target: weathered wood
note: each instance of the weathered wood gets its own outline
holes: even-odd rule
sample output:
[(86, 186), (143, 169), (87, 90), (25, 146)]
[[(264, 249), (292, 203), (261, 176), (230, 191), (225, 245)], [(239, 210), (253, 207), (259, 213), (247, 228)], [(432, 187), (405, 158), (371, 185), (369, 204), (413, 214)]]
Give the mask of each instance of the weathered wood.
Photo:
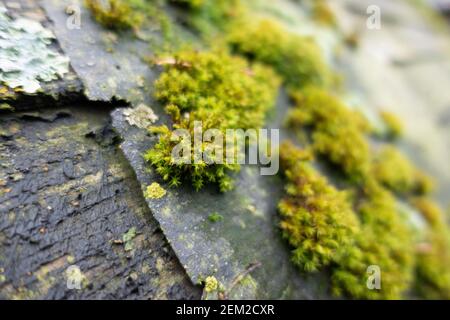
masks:
[[(0, 118), (0, 297), (10, 299), (19, 298), (71, 299), (86, 298), (119, 299), (200, 298), (201, 290), (191, 284), (144, 202), (132, 171), (115, 145), (116, 137), (108, 126), (109, 110), (95, 111), (88, 107), (71, 106), (66, 109), (12, 114)], [(68, 289), (66, 269), (75, 264), (87, 279), (80, 290)], [(133, 226), (137, 233), (128, 244), (123, 243), (123, 235)]]

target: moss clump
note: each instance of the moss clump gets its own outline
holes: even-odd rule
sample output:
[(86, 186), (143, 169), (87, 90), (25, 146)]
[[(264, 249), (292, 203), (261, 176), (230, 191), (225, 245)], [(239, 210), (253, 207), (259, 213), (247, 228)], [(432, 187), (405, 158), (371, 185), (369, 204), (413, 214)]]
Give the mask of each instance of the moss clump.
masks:
[(208, 293), (215, 291), (219, 289), (219, 281), (213, 276), (207, 276), (205, 280), (205, 291)]
[[(216, 129), (223, 133), (228, 129), (240, 129), (259, 128), (264, 122), (266, 113), (274, 104), (280, 82), (278, 78), (271, 70), (259, 65), (250, 66), (244, 59), (231, 56), (225, 52), (203, 52), (185, 51), (177, 54), (170, 64), (166, 64), (166, 69), (155, 83), (156, 93), (156, 98), (164, 104), (174, 123), (173, 129), (185, 129), (190, 133), (190, 137), (194, 137), (195, 121), (201, 121), (203, 132), (209, 129)], [(232, 180), (227, 173), (239, 170), (240, 166), (234, 163), (218, 163), (220, 159), (214, 159), (213, 163), (202, 160), (194, 162), (196, 149), (193, 139), (183, 142), (191, 153), (182, 155), (186, 161), (174, 161), (171, 155), (174, 147), (183, 139), (173, 140), (172, 130), (165, 126), (151, 129), (160, 134), (159, 142), (150, 150), (145, 155), (146, 160), (156, 167), (156, 171), (172, 186), (180, 185), (182, 177), (190, 180), (197, 191), (209, 182), (217, 183), (222, 191), (226, 191), (232, 188)], [(208, 143), (204, 142), (201, 147), (202, 151), (216, 142)]]
[(169, 0), (174, 4), (186, 7), (189, 11), (189, 16), (188, 23), (195, 29), (205, 34), (208, 34), (215, 29), (222, 30), (226, 28), (233, 19), (240, 16), (244, 9), (240, 0)]
[(418, 247), (418, 253), (417, 274), (416, 289), (421, 296), (428, 299), (450, 299), (450, 239), (448, 227), (445, 214), (434, 202), (427, 198), (422, 197), (412, 199), (412, 202), (423, 215), (427, 221), (429, 225), (427, 232), (425, 241), (422, 245)]
[(438, 205), (426, 197), (416, 197), (411, 199), (411, 203), (416, 207), (423, 216), (429, 225), (433, 228), (440, 228), (445, 226), (445, 214)]
[(85, 4), (92, 13), (97, 22), (107, 28), (116, 30), (138, 28), (143, 24), (144, 16), (141, 12), (134, 10), (128, 1), (120, 0), (108, 0), (105, 5), (104, 2), (99, 0), (85, 0)]
[(392, 139), (396, 139), (400, 137), (403, 133), (403, 124), (399, 118), (394, 114), (389, 112), (384, 111), (380, 113), (380, 116), (384, 123), (386, 128), (386, 134), (387, 138)]
[(223, 216), (220, 214), (216, 212), (213, 213), (212, 213), (208, 216), (208, 220), (213, 223), (215, 223), (223, 220)]
[(330, 84), (332, 77), (327, 65), (323, 62), (321, 51), (312, 38), (304, 37), (291, 34), (285, 30), (278, 24), (270, 20), (261, 20), (244, 23), (238, 23), (231, 29), (228, 41), (234, 51), (244, 55), (251, 60), (258, 61), (270, 65), (281, 75), (288, 86), (297, 88), (309, 85), (326, 86)]
[(134, 249), (133, 239), (136, 237), (137, 233), (136, 227), (131, 227), (127, 232), (122, 235), (122, 241), (124, 245), (124, 249), (126, 252), (131, 251)]
[(304, 161), (305, 155), (289, 143), (284, 143), (281, 147), (281, 163), (287, 180), (286, 191), (287, 195), (279, 202), (279, 210), (281, 217), (281, 228), (284, 236), (293, 248), (292, 261), (304, 271), (314, 271), (329, 264), (335, 257), (338, 250), (346, 250), (351, 243), (355, 233), (358, 229), (358, 222), (347, 196), (344, 192), (340, 192), (328, 183), (326, 179), (316, 172), (308, 162)]
[(0, 112), (6, 111), (7, 112), (11, 112), (15, 111), (15, 108), (10, 105), (11, 104), (5, 103), (0, 103)]
[[(364, 195), (358, 206), (358, 211), (362, 225), (361, 232), (355, 237), (355, 245), (345, 250), (340, 251), (341, 255), (336, 260), (336, 264), (333, 268), (332, 285), (334, 293), (338, 295), (349, 295), (355, 298), (364, 299), (400, 299), (405, 291), (410, 285), (412, 280), (414, 263), (413, 240), (412, 234), (398, 212), (395, 199), (391, 194), (376, 183), (372, 182), (367, 184), (363, 191)], [(367, 283), (368, 276), (367, 268), (372, 265), (380, 266), (381, 273), (381, 289), (368, 290)]]
[(166, 190), (160, 186), (161, 185), (155, 182), (154, 182), (149, 186), (147, 187), (144, 193), (145, 198), (152, 199), (159, 199), (165, 196), (166, 194)]
[(448, 230), (433, 230), (428, 233), (426, 246), (418, 251), (417, 276), (417, 290), (420, 295), (427, 299), (443, 299), (450, 300), (450, 238), (448, 234)]
[(430, 192), (433, 188), (433, 181), (427, 176), (411, 164), (409, 160), (399, 151), (395, 147), (389, 146), (384, 146), (381, 150), (375, 157), (372, 170), (374, 178), (389, 189), (400, 194), (425, 194)]
[(337, 25), (337, 20), (335, 15), (325, 0), (315, 0), (313, 4), (312, 10), (313, 16), (314, 19), (321, 24), (333, 27)]
[(334, 164), (340, 167), (350, 180), (358, 181), (362, 179), (368, 172), (370, 165), (370, 150), (365, 135), (370, 129), (368, 123), (361, 114), (349, 109), (344, 105), (334, 96), (322, 89), (313, 87), (309, 87), (299, 91), (294, 91), (291, 95), (295, 104), (294, 108), (288, 115), (288, 125), (294, 128), (307, 129), (311, 129), (312, 133), (311, 135), (313, 148), (317, 153), (325, 157)]

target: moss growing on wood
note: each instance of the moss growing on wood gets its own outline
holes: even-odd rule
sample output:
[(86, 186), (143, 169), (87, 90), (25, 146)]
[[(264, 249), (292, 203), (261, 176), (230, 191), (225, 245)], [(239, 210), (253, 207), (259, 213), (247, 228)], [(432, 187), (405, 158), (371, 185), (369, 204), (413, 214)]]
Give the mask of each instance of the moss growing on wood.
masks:
[[(241, 129), (258, 128), (263, 125), (266, 113), (274, 104), (280, 82), (278, 78), (271, 70), (259, 65), (250, 66), (244, 59), (231, 56), (225, 52), (203, 52), (185, 51), (177, 54), (172, 58), (158, 60), (165, 61), (165, 70), (155, 84), (157, 99), (166, 105), (166, 110), (173, 119), (173, 129), (184, 129), (189, 132), (191, 139), (195, 134), (195, 121), (201, 121), (203, 132), (209, 129), (216, 129), (223, 133), (228, 129)], [(201, 189), (205, 183), (217, 183), (221, 191), (227, 191), (233, 187), (229, 172), (239, 170), (240, 165), (232, 163), (208, 163), (203, 159), (194, 163), (196, 148), (193, 139), (184, 140), (181, 138), (172, 140), (173, 131), (166, 126), (151, 129), (160, 135), (159, 141), (154, 148), (148, 151), (145, 156), (146, 160), (156, 167), (156, 171), (173, 186), (178, 186), (183, 178), (190, 179), (196, 190)], [(174, 148), (180, 141), (184, 141), (185, 150), (189, 150), (188, 154), (183, 154), (184, 161), (175, 162), (171, 155)], [(213, 142), (201, 144), (202, 151), (212, 144), (219, 142)]]
[(291, 34), (274, 21), (268, 19), (264, 20), (236, 23), (230, 32), (228, 39), (229, 44), (235, 52), (242, 54), (254, 61), (258, 61), (271, 66), (282, 76), (285, 83), (290, 87), (299, 88), (307, 85), (328, 86), (332, 81), (332, 76), (328, 67), (323, 60), (321, 51), (312, 38), (295, 35)]
[(338, 250), (348, 250), (358, 229), (358, 222), (346, 193), (338, 191), (332, 186), (305, 160), (308, 155), (297, 149), (290, 143), (284, 143), (281, 147), (281, 163), (287, 180), (286, 191), (287, 195), (279, 202), (279, 211), (282, 219), (280, 225), (284, 236), (293, 248), (292, 255), (292, 261), (304, 271), (315, 271), (329, 264), (335, 257)]

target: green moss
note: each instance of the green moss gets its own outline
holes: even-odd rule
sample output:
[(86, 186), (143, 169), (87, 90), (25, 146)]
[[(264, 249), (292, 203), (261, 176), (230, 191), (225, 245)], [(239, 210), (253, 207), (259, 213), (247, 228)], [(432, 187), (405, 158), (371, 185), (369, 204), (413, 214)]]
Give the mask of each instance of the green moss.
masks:
[(211, 213), (208, 217), (208, 220), (213, 223), (215, 223), (223, 220), (223, 216), (216, 212), (213, 212), (215, 213)]
[(265, 20), (253, 21), (249, 18), (243, 22), (237, 23), (232, 29), (228, 38), (228, 42), (234, 51), (244, 55), (251, 60), (258, 61), (271, 66), (281, 75), (288, 86), (298, 88), (308, 85), (327, 86), (332, 82), (332, 76), (327, 66), (323, 60), (321, 51), (312, 38), (298, 36), (291, 34), (274, 21), (270, 20)]
[[(185, 129), (190, 133), (190, 137), (194, 137), (194, 121), (202, 121), (203, 132), (212, 128), (224, 133), (226, 129), (238, 129), (258, 128), (263, 125), (267, 111), (274, 105), (280, 82), (278, 78), (271, 70), (259, 65), (250, 66), (244, 59), (231, 56), (225, 52), (204, 52), (184, 51), (167, 60), (172, 62), (165, 64), (165, 70), (155, 84), (157, 99), (166, 105), (166, 110), (173, 120), (175, 129)], [(232, 182), (229, 173), (240, 169), (239, 164), (217, 163), (210, 164), (205, 161), (200, 161), (188, 163), (175, 162), (171, 155), (174, 147), (179, 143), (181, 139), (172, 139), (172, 130), (165, 126), (150, 129), (151, 131), (160, 134), (159, 141), (145, 156), (146, 160), (153, 165), (164, 180), (169, 181), (171, 186), (179, 186), (183, 177), (191, 181), (196, 190), (201, 189), (208, 182), (218, 184), (221, 191), (226, 191), (232, 188)], [(189, 139), (191, 154), (186, 156), (188, 160), (194, 159), (195, 146), (193, 139)], [(202, 150), (211, 144), (203, 143)]]
[(411, 203), (416, 207), (423, 216), (429, 225), (432, 227), (441, 228), (439, 227), (445, 226), (445, 215), (444, 213), (437, 204), (428, 198), (423, 196), (421, 197), (416, 197), (411, 199)]
[(430, 177), (427, 176), (413, 165), (399, 150), (392, 146), (384, 146), (375, 157), (372, 170), (374, 178), (389, 189), (400, 194), (410, 194), (414, 193), (419, 194), (425, 194), (431, 192), (433, 188), (433, 182)]
[(384, 111), (380, 113), (380, 115), (385, 125), (386, 129), (386, 134), (387, 138), (392, 139), (396, 139), (400, 137), (403, 133), (403, 124), (399, 118), (394, 114), (389, 112)]
[(143, 14), (134, 10), (130, 5), (128, 1), (120, 0), (108, 0), (105, 5), (104, 2), (99, 0), (84, 0), (87, 7), (92, 13), (97, 22), (107, 28), (114, 29), (125, 29), (138, 28), (142, 25), (144, 18)]
[(340, 168), (347, 175), (350, 180), (358, 181), (367, 175), (370, 165), (370, 150), (365, 134), (371, 129), (365, 119), (360, 113), (351, 110), (341, 103), (338, 98), (322, 89), (312, 87), (308, 87), (300, 91), (295, 91), (291, 93), (295, 105), (288, 115), (288, 125), (293, 128), (300, 129), (311, 129), (312, 146), (315, 151)]
[[(364, 195), (358, 206), (358, 211), (362, 225), (361, 230), (355, 238), (355, 245), (347, 249), (341, 251), (332, 272), (332, 282), (333, 292), (337, 295), (348, 295), (355, 298), (364, 299), (400, 299), (411, 284), (413, 275), (414, 262), (413, 241), (412, 234), (398, 211), (394, 197), (375, 182), (368, 183), (363, 191)], [(367, 286), (367, 268), (372, 265), (379, 266), (381, 271), (381, 289), (370, 290)]]
[(423, 248), (419, 250), (418, 254), (417, 273), (417, 284), (416, 288), (418, 292), (423, 298), (430, 299), (443, 299), (450, 300), (450, 239), (448, 230), (444, 230), (434, 230), (430, 231), (427, 237), (427, 242)]
[(0, 112), (5, 111), (7, 112), (11, 112), (15, 111), (15, 108), (10, 105), (11, 104), (5, 103), (0, 103)]
[(124, 245), (124, 250), (126, 251), (130, 251), (134, 249), (133, 239), (136, 237), (137, 233), (137, 231), (135, 227), (131, 227), (126, 233), (122, 235), (122, 241)]
[(219, 289), (219, 281), (213, 276), (207, 276), (205, 280), (205, 291), (208, 293), (215, 291)]
[(232, 20), (242, 15), (244, 8), (240, 0), (171, 0), (172, 3), (187, 7), (189, 14), (188, 23), (195, 29), (207, 35), (216, 30), (224, 30)]
[(149, 186), (148, 186), (144, 193), (145, 198), (152, 199), (159, 199), (165, 196), (166, 194), (166, 190), (160, 186), (161, 185), (155, 182), (154, 182)]
[(293, 248), (292, 255), (292, 261), (304, 271), (315, 271), (329, 264), (335, 257), (338, 250), (346, 250), (347, 246), (351, 244), (355, 233), (358, 229), (358, 222), (346, 193), (338, 191), (328, 183), (326, 179), (316, 172), (310, 164), (303, 159), (308, 156), (289, 143), (284, 143), (281, 147), (281, 163), (287, 180), (286, 191), (287, 195), (281, 200), (278, 206), (281, 217), (281, 228), (284, 236)]
[(423, 215), (427, 221), (429, 225), (426, 236), (425, 242), (419, 246), (417, 252), (418, 256), (417, 271), (416, 288), (421, 297), (429, 299), (450, 299), (450, 236), (445, 214), (434, 202), (427, 198), (422, 197), (412, 199), (412, 202)]

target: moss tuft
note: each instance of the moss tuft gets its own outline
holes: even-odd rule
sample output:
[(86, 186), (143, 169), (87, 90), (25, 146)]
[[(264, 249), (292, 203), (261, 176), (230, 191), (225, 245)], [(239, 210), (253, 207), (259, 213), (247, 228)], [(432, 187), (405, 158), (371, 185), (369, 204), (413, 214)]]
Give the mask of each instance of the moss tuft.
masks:
[(188, 23), (196, 30), (208, 35), (214, 30), (224, 30), (232, 20), (240, 16), (244, 10), (244, 6), (242, 5), (240, 0), (171, 0), (171, 3), (187, 7), (189, 14)]
[(238, 53), (243, 54), (251, 60), (257, 61), (272, 66), (283, 78), (286, 84), (290, 87), (299, 88), (307, 85), (328, 86), (332, 81), (332, 76), (322, 57), (321, 51), (312, 38), (298, 36), (291, 34), (274, 21), (265, 20), (238, 23), (231, 29), (228, 41), (233, 50)]
[[(271, 70), (259, 65), (250, 65), (242, 58), (234, 57), (223, 51), (205, 52), (184, 51), (177, 54), (174, 59), (175, 63), (165, 64), (166, 68), (155, 84), (157, 99), (166, 105), (166, 110), (174, 122), (173, 129), (186, 129), (193, 138), (195, 133), (194, 121), (201, 121), (203, 132), (209, 129), (216, 129), (223, 133), (228, 129), (241, 129), (258, 128), (263, 125), (267, 111), (274, 105), (280, 82), (278, 78)], [(178, 186), (183, 178), (190, 179), (196, 190), (200, 189), (207, 183), (217, 183), (221, 191), (230, 190), (233, 186), (229, 173), (241, 169), (238, 164), (215, 161), (215, 163), (208, 162), (204, 159), (194, 163), (196, 148), (193, 139), (173, 139), (173, 132), (166, 126), (151, 129), (160, 135), (158, 143), (150, 150), (145, 155), (146, 160), (156, 167), (156, 171), (172, 186)], [(174, 161), (171, 154), (174, 148), (181, 140), (189, 154), (183, 154), (183, 161)], [(210, 143), (204, 142), (201, 147), (203, 152), (208, 146), (220, 144), (214, 141)], [(219, 147), (225, 155), (223, 143)]]
[(380, 113), (380, 115), (385, 125), (387, 138), (392, 139), (396, 139), (402, 136), (403, 132), (403, 124), (399, 118), (394, 114), (389, 112), (384, 111)]
[(205, 280), (205, 291), (208, 293), (215, 291), (219, 289), (219, 281), (213, 276), (207, 276)]
[(425, 241), (419, 246), (417, 251), (418, 255), (417, 272), (416, 288), (421, 297), (429, 299), (450, 299), (450, 239), (448, 227), (445, 214), (434, 202), (427, 198), (422, 197), (412, 199), (412, 202), (423, 215), (426, 219), (429, 225)]
[(338, 191), (328, 183), (326, 179), (316, 172), (310, 164), (302, 159), (309, 157), (290, 143), (284, 143), (281, 147), (281, 163), (287, 180), (286, 191), (287, 195), (279, 202), (279, 210), (281, 217), (281, 228), (284, 236), (293, 248), (292, 261), (304, 271), (315, 271), (329, 264), (335, 257), (338, 250), (345, 250), (351, 243), (355, 233), (358, 229), (358, 222), (346, 193)]
[(213, 213), (212, 213), (208, 216), (208, 220), (213, 223), (215, 223), (223, 220), (225, 218), (222, 215), (216, 212)]
[(294, 128), (307, 129), (312, 129), (312, 139), (313, 149), (319, 154), (325, 157), (334, 164), (340, 167), (350, 180), (358, 181), (367, 175), (370, 165), (370, 152), (369, 145), (364, 134), (368, 132), (370, 128), (367, 121), (360, 113), (350, 110), (338, 100), (338, 98), (322, 89), (310, 87), (299, 91), (294, 91), (291, 95), (295, 104), (294, 108), (288, 115), (288, 125)]
[(159, 199), (165, 196), (166, 194), (166, 190), (160, 186), (161, 185), (155, 182), (154, 182), (149, 186), (147, 187), (144, 194), (145, 198), (152, 199)]
[(142, 24), (144, 19), (144, 15), (137, 11), (133, 10), (128, 1), (120, 0), (110, 0), (106, 1), (106, 5), (103, 1), (97, 0), (85, 0), (85, 4), (92, 13), (97, 22), (98, 22), (106, 28), (119, 30), (124, 29), (139, 28)]
[(416, 288), (418, 292), (423, 298), (430, 299), (443, 299), (450, 300), (450, 239), (448, 230), (440, 229), (442, 230), (431, 230), (427, 237), (427, 241), (418, 251), (418, 255)]
[[(339, 295), (349, 295), (355, 298), (364, 299), (400, 299), (411, 284), (413, 275), (414, 262), (413, 241), (412, 234), (398, 211), (394, 197), (375, 182), (370, 182), (365, 186), (363, 198), (358, 205), (358, 211), (362, 225), (361, 231), (355, 239), (355, 245), (346, 250), (342, 250), (340, 255), (336, 260), (336, 264), (333, 268), (332, 284), (334, 294)], [(368, 290), (367, 283), (368, 276), (367, 268), (372, 265), (379, 266), (381, 271), (381, 289)]]
[(411, 199), (411, 203), (416, 207), (423, 216), (429, 225), (433, 227), (439, 228), (445, 225), (445, 214), (438, 205), (427, 197), (416, 197)]
[(431, 192), (434, 184), (431, 178), (426, 175), (414, 166), (399, 150), (392, 146), (384, 146), (375, 157), (372, 170), (374, 178), (389, 189), (400, 194), (425, 194)]

